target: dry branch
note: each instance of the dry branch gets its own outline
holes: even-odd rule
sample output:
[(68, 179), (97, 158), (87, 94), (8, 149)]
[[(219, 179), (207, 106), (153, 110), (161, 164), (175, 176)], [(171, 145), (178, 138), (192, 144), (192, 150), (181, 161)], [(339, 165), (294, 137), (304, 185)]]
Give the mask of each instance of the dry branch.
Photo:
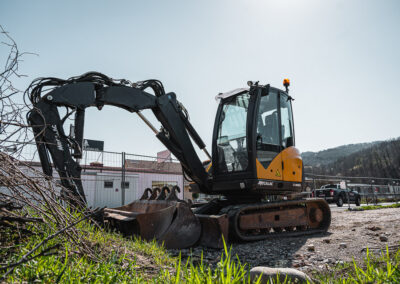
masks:
[[(26, 104), (16, 103), (23, 98), (21, 91), (14, 87), (14, 80), (24, 76), (19, 73), (19, 64), (22, 58), (26, 53), (19, 52), (17, 45), (7, 32), (0, 25), (0, 43), (10, 50), (4, 66), (4, 70), (0, 70), (0, 232), (3, 238), (3, 232), (15, 232), (21, 240), (28, 235), (35, 234), (44, 237), (38, 244), (16, 262), (11, 261), (6, 259), (4, 265), (0, 267), (0, 271), (8, 269), (6, 273), (2, 275), (0, 282), (5, 279), (19, 265), (40, 256), (48, 255), (50, 251), (62, 246), (67, 242), (73, 244), (78, 252), (95, 261), (98, 257), (93, 249), (89, 239), (89, 232), (77, 228), (77, 224), (92, 217), (99, 211), (88, 209), (78, 201), (75, 197), (61, 193), (65, 190), (52, 178), (45, 175), (31, 166), (31, 164), (22, 162), (20, 158), (23, 147), (32, 141), (33, 136), (25, 118), (29, 108)], [(48, 248), (42, 249), (50, 240), (57, 243)], [(39, 249), (43, 250), (39, 253), (34, 255)]]

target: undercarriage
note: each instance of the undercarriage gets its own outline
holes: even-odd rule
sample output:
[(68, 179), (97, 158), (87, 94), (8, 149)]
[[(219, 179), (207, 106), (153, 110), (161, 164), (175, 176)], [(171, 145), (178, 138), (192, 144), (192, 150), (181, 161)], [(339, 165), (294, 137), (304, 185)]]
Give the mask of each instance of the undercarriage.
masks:
[(326, 232), (329, 227), (331, 218), (328, 204), (322, 199), (311, 199), (287, 200), (271, 202), (243, 203), (236, 201), (215, 199), (203, 205), (194, 207), (185, 201), (171, 198), (174, 194), (170, 194), (163, 199), (154, 200), (142, 198), (125, 206), (111, 209), (107, 208), (104, 211), (104, 219), (111, 227), (116, 228), (126, 236), (139, 236), (147, 240), (155, 239), (169, 248), (184, 248), (199, 245), (216, 248), (223, 248), (223, 242), (233, 242), (256, 241), (270, 238), (291, 237)]

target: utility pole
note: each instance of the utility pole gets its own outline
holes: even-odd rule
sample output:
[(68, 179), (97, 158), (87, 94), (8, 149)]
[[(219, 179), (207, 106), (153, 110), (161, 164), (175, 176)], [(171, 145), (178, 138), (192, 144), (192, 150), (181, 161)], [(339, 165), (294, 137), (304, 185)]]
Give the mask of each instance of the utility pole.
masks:
[(373, 194), (374, 204), (377, 205), (377, 201), (376, 196), (375, 188), (373, 187), (372, 186), (375, 182), (374, 180), (371, 180), (372, 185), (371, 183), (371, 185), (373, 191)]
[(122, 169), (121, 186), (121, 199), (122, 207), (125, 203), (125, 154), (127, 153), (123, 152), (122, 153)]
[(313, 191), (313, 196), (316, 197), (316, 189), (315, 178), (313, 168), (312, 166), (304, 166), (304, 168), (311, 168), (312, 172), (313, 180), (313, 189), (312, 193)]

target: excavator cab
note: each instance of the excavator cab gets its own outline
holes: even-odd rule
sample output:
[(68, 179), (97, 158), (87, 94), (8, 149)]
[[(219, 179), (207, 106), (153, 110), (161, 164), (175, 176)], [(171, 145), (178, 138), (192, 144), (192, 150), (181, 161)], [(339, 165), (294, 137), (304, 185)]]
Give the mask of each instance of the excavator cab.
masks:
[(253, 85), (248, 89), (238, 89), (231, 92), (218, 95), (220, 102), (216, 117), (214, 129), (213, 150), (212, 172), (213, 180), (213, 191), (222, 193), (226, 195), (235, 195), (244, 190), (248, 191), (250, 195), (293, 193), (301, 190), (302, 174), (302, 162), (299, 152), (295, 147), (294, 127), (291, 102), (292, 98), (285, 91), (268, 86)]

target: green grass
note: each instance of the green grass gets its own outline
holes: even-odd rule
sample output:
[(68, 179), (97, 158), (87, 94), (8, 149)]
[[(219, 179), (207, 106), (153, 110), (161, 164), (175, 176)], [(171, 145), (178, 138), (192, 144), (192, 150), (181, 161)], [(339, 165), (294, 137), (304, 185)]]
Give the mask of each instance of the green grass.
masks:
[(315, 276), (320, 283), (341, 283), (345, 284), (350, 283), (400, 283), (400, 252), (399, 248), (396, 252), (390, 253), (388, 248), (379, 256), (372, 255), (368, 249), (363, 263), (357, 264), (354, 260), (353, 263), (345, 263), (337, 266), (333, 271), (326, 273), (317, 273)]
[(352, 208), (353, 211), (372, 210), (378, 209), (393, 208), (400, 208), (400, 203), (394, 203), (396, 204), (386, 205), (368, 205), (362, 206), (358, 208)]
[[(86, 235), (98, 259), (94, 261), (86, 256), (79, 253), (76, 246), (73, 242), (66, 242), (62, 237), (52, 239), (41, 249), (36, 252), (37, 255), (44, 250), (57, 244), (62, 244), (52, 255), (38, 257), (15, 268), (13, 273), (9, 275), (7, 281), (14, 282), (21, 282), (26, 281), (30, 282), (39, 281), (47, 282), (92, 283), (139, 282), (155, 280), (161, 275), (159, 267), (174, 267), (175, 260), (169, 256), (167, 252), (155, 242), (145, 242), (139, 239), (129, 240), (116, 233), (105, 232), (87, 222), (83, 222), (77, 226), (82, 230), (86, 230)], [(32, 235), (21, 240), (16, 243), (2, 241), (0, 255), (1, 262), (8, 264), (18, 261), (25, 254), (53, 232), (49, 230), (43, 234)], [(8, 239), (11, 240), (15, 239), (15, 232), (7, 231), (2, 233), (9, 234)], [(6, 270), (0, 271), (0, 277), (4, 274)]]
[[(37, 254), (49, 247), (59, 244), (59, 246), (48, 255), (40, 256), (17, 267), (8, 277), (5, 281), (15, 283), (26, 282), (65, 283), (225, 283), (251, 283), (248, 273), (251, 267), (234, 256), (226, 246), (221, 255), (221, 259), (215, 267), (208, 266), (201, 257), (200, 263), (194, 261), (190, 258), (183, 263), (180, 257), (171, 257), (166, 250), (155, 242), (148, 242), (137, 239), (127, 239), (116, 233), (105, 231), (85, 221), (77, 225), (79, 229), (86, 232), (86, 236), (96, 253), (98, 261), (91, 259), (85, 255), (80, 254), (74, 242), (65, 240), (62, 236), (50, 240)], [(355, 262), (342, 264), (329, 273), (314, 272), (313, 277), (322, 283), (400, 283), (400, 250), (391, 254), (388, 250), (377, 258), (368, 251), (364, 262), (360, 264)], [(15, 232), (8, 230), (2, 230), (0, 238), (0, 266), (16, 262), (24, 255), (55, 230), (42, 224), (40, 228), (29, 227), (35, 234), (21, 238)], [(7, 271), (0, 270), (0, 278)], [(276, 279), (273, 283), (280, 283)]]
[[(94, 250), (98, 259), (96, 262), (85, 255), (80, 254), (74, 242), (66, 242), (62, 236), (52, 239), (42, 248), (33, 255), (39, 254), (48, 248), (58, 244), (57, 249), (50, 251), (50, 255), (43, 255), (18, 266), (7, 278), (6, 282), (14, 282), (75, 283), (213, 283), (250, 283), (249, 272), (249, 266), (231, 257), (230, 252), (226, 246), (217, 267), (212, 268), (204, 264), (201, 257), (201, 263), (194, 265), (190, 257), (185, 263), (181, 263), (181, 257), (171, 257), (166, 250), (154, 241), (149, 242), (138, 239), (127, 239), (117, 233), (105, 231), (85, 221), (77, 225), (79, 230), (85, 231), (85, 236)], [(18, 261), (28, 252), (54, 231), (48, 224), (42, 224), (37, 227), (27, 227), (36, 234), (21, 238), (16, 232), (9, 230), (2, 230), (1, 235), (0, 266), (4, 266)], [(0, 279), (7, 270), (3, 269), (0, 273)]]

